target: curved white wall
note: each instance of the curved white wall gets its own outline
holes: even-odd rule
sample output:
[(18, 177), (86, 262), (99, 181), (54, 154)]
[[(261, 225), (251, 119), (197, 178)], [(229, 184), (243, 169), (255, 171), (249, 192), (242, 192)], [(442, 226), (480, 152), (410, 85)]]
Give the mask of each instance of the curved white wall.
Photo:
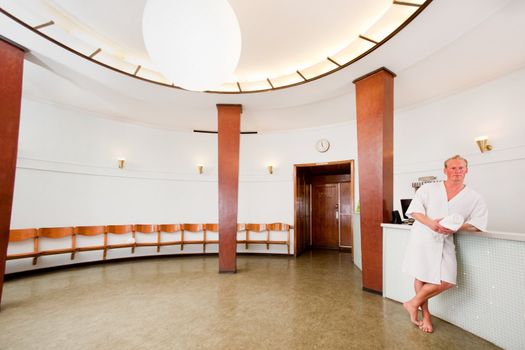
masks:
[[(125, 223), (200, 222), (217, 222), (217, 135), (165, 130), (116, 121), (83, 111), (24, 98), (22, 106), (20, 141), (12, 219), (12, 228)], [(489, 230), (524, 232), (525, 216), (521, 214), (520, 203), (525, 194), (525, 186), (521, 175), (525, 173), (525, 145), (521, 137), (525, 131), (525, 120), (522, 116), (525, 105), (522, 95), (525, 90), (525, 71), (523, 69), (473, 89), (408, 109), (395, 111), (395, 169), (394, 186), (396, 207), (399, 199), (413, 196), (411, 182), (424, 175), (442, 175), (442, 160), (459, 152), (471, 162), (467, 183), (486, 197), (490, 211)], [(350, 121), (339, 125), (308, 129), (241, 136), (239, 202), (239, 222), (293, 221), (293, 164), (357, 159), (356, 130), (352, 104), (342, 104), (339, 97), (332, 105), (323, 100), (317, 113), (347, 113)], [(494, 147), (492, 152), (481, 154), (473, 141), (474, 137), (486, 133)], [(315, 151), (314, 144), (320, 138), (328, 138), (333, 146), (323, 155)], [(126, 158), (126, 170), (116, 169), (116, 159), (121, 156)], [(198, 176), (195, 167), (197, 163), (205, 164), (205, 174)], [(274, 175), (268, 175), (265, 166), (270, 162), (276, 166)], [(312, 106), (299, 107), (310, 110)]]
[[(455, 154), (460, 154), (469, 160), (469, 173), (465, 182), (484, 196), (489, 208), (488, 230), (496, 231), (525, 232), (525, 215), (523, 215), (522, 203), (525, 196), (525, 183), (523, 179), (525, 172), (525, 119), (523, 115), (525, 108), (525, 101), (523, 97), (525, 90), (525, 68), (475, 88), (415, 107), (396, 112), (394, 145), (395, 153), (395, 204), (399, 205), (399, 198), (412, 198), (413, 194), (411, 183), (421, 176), (432, 175), (443, 178), (443, 160)], [(494, 148), (491, 152), (481, 154), (474, 140), (476, 136), (487, 135)]]
[[(216, 222), (218, 218), (217, 170), (217, 135), (165, 130), (110, 120), (78, 110), (32, 100), (25, 98), (23, 102), (12, 224), (12, 228), (134, 223)], [(355, 122), (319, 128), (241, 136), (239, 200), (239, 222), (267, 222), (278, 221), (293, 223), (293, 164), (330, 161), (357, 158)], [(313, 146), (319, 138), (328, 138), (331, 142), (331, 149), (325, 154), (318, 153)], [(117, 169), (117, 157), (126, 157), (126, 170)], [(198, 175), (195, 168), (198, 163), (205, 164), (204, 175)], [(273, 175), (267, 174), (266, 163), (273, 163), (276, 167)]]

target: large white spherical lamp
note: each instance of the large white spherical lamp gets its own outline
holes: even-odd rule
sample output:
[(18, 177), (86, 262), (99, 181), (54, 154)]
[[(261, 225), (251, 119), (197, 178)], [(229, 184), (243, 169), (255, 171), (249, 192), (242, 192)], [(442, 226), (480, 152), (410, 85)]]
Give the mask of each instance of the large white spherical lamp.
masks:
[(235, 14), (227, 0), (148, 0), (143, 13), (143, 34), (145, 46), (152, 62), (165, 77), (176, 85), (185, 89), (197, 91), (209, 90), (218, 87), (223, 83), (231, 79), (238, 63), (241, 51), (241, 37), (239, 25)]

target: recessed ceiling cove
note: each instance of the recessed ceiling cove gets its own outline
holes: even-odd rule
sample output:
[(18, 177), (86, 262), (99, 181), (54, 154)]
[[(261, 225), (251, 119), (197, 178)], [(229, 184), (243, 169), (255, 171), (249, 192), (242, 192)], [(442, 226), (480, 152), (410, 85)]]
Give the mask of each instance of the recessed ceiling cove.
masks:
[[(388, 40), (426, 8), (431, 1), (417, 0), (398, 1), (386, 0), (333, 0), (317, 1), (291, 0), (228, 0), (239, 21), (242, 37), (242, 50), (239, 63), (232, 79), (212, 92), (227, 93), (244, 93), (276, 90), (307, 83), (316, 80), (347, 66), (365, 56)], [(142, 15), (146, 0), (98, 0), (82, 1), (60, 0), (19, 0), (0, 2), (2, 9), (45, 37), (60, 43), (87, 59), (134, 77), (170, 87), (177, 87), (162, 75), (148, 57), (142, 38)]]

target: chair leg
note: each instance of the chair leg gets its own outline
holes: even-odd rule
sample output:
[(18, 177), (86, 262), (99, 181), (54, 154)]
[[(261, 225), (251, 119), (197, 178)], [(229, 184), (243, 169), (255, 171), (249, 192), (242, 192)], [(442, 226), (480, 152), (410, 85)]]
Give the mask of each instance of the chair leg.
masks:
[(107, 248), (108, 244), (107, 233), (105, 229), (104, 236), (104, 243), (103, 241), (104, 245), (103, 256), (103, 260), (106, 260), (107, 254)]
[(270, 230), (267, 231), (266, 242), (267, 250), (269, 250), (269, 245), (270, 245), (269, 241), (270, 237)]
[(39, 244), (38, 240), (38, 236), (37, 236), (35, 237), (34, 238), (34, 248), (33, 246), (34, 255), (35, 255), (32, 262), (32, 265), (36, 265), (37, 264), (38, 254), (38, 249)]
[(287, 250), (289, 256), (290, 254), (290, 230), (288, 230), (287, 233)]
[(161, 252), (160, 251), (160, 249), (161, 245), (160, 247), (161, 239), (161, 234), (160, 229), (157, 233), (157, 253)]
[(203, 253), (206, 253), (206, 238), (207, 240), (206, 234), (206, 230), (204, 230), (203, 233)]
[(246, 230), (245, 241), (245, 248), (247, 251), (248, 247), (248, 236), (249, 238), (248, 230)]
[(182, 230), (181, 233), (181, 251), (183, 250), (184, 246), (184, 230)]
[(75, 256), (76, 248), (76, 236), (74, 233), (72, 236), (72, 248), (71, 248), (72, 250), (70, 259), (73, 260), (74, 260)]

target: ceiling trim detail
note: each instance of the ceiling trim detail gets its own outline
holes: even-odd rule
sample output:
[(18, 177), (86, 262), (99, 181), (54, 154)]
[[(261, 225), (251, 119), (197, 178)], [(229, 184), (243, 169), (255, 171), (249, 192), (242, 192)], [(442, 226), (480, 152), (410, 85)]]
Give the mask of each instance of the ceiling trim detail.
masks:
[[(425, 10), (432, 0), (427, 0), (420, 4), (414, 2), (396, 1), (392, 1), (392, 7), (414, 8), (414, 12), (392, 31), (381, 40), (377, 40), (366, 33), (359, 35), (349, 46), (359, 41), (368, 43), (371, 47), (363, 49), (366, 50), (357, 55), (351, 53), (348, 57), (355, 56), (344, 63), (338, 59), (337, 54), (326, 58), (326, 60), (315, 65), (304, 69), (299, 69), (294, 73), (289, 76), (283, 77), (269, 77), (262, 81), (254, 82), (237, 82), (225, 83), (222, 90), (205, 91), (205, 93), (224, 94), (246, 94), (279, 90), (304, 84), (314, 81), (334, 73), (360, 60), (380, 47), (388, 41), (414, 20), (421, 12)], [(0, 7), (0, 12), (20, 25), (58, 46), (93, 63), (136, 79), (175, 89), (185, 90), (171, 83), (162, 81), (162, 78), (156, 79), (149, 77), (140, 76), (139, 74), (147, 70), (142, 66), (133, 65), (133, 70), (129, 72), (98, 60), (94, 57), (101, 53), (102, 49), (98, 48), (90, 54), (86, 54), (79, 51), (42, 32), (40, 29), (56, 24), (53, 20), (33, 27), (13, 14)], [(250, 83), (254, 83), (253, 87), (250, 87)], [(231, 87), (224, 87), (227, 85), (231, 85)], [(149, 72), (160, 75), (156, 72)], [(285, 82), (279, 82), (280, 79)]]

